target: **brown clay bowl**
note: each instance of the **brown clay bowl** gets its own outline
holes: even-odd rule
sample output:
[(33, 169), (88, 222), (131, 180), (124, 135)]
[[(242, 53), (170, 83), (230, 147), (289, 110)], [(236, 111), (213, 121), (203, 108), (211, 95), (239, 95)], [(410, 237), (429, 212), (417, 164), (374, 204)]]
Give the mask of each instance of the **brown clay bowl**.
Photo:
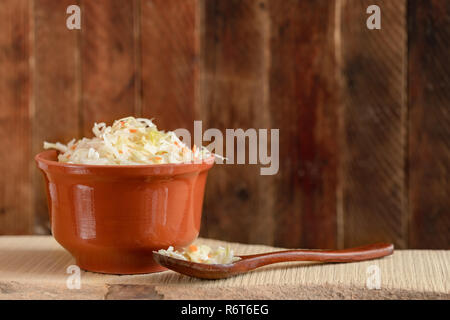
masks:
[(214, 165), (214, 157), (206, 159), (201, 163), (121, 166), (123, 165), (91, 165), (69, 164), (57, 162), (57, 152), (52, 150), (39, 153), (35, 158), (38, 167), (44, 174), (52, 233), (56, 240), (73, 255), (78, 266), (85, 270), (104, 273), (123, 274), (149, 273), (165, 270), (152, 259), (152, 252), (171, 245), (175, 247), (188, 245), (196, 239), (199, 233), (205, 184), (208, 170)]

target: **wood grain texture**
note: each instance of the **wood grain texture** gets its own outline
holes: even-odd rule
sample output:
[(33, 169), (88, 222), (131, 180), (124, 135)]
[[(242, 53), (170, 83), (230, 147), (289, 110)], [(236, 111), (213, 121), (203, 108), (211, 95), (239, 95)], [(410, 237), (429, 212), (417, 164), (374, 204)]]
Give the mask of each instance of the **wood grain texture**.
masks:
[(115, 120), (127, 116), (134, 115), (136, 111), (136, 85), (137, 81), (136, 64), (137, 41), (135, 36), (136, 28), (135, 24), (136, 8), (137, 1), (123, 1), (119, 0), (103, 1), (88, 1), (82, 1), (81, 59), (82, 87), (82, 107), (80, 111), (82, 132), (82, 136), (92, 136), (91, 130), (94, 122), (103, 122), (110, 124)]
[[(268, 103), (269, 33), (269, 23), (267, 7), (267, 1), (244, 1), (212, 0), (205, 2), (203, 17), (203, 31), (200, 112), (204, 129), (217, 128), (225, 135), (227, 129), (271, 128)], [(201, 235), (205, 236), (243, 242), (272, 244), (275, 224), (272, 209), (273, 177), (260, 175), (259, 165), (227, 164), (215, 166), (209, 173), (206, 191)], [(224, 151), (217, 152), (225, 156), (225, 148), (232, 148), (224, 142)]]
[[(66, 8), (70, 5), (79, 3), (71, 0), (36, 0), (34, 4), (34, 60), (35, 70), (33, 79), (34, 87), (34, 110), (33, 117), (32, 150), (33, 156), (43, 150), (43, 141), (68, 143), (71, 139), (80, 137), (79, 126), (79, 112), (81, 93), (81, 84), (79, 40), (80, 30), (67, 30), (66, 21), (67, 17)], [(33, 165), (33, 175), (34, 209), (35, 221), (34, 232), (40, 234), (50, 234), (50, 229), (48, 215), (48, 209), (43, 180), (41, 172)]]
[(276, 217), (276, 226), (275, 244), (291, 247), (320, 248), (333, 248), (337, 246), (337, 222), (336, 197), (338, 158), (337, 122), (338, 108), (338, 89), (334, 75), (336, 71), (334, 52), (334, 23), (335, 3), (331, 1), (274, 1), (269, 2), (271, 25), (271, 44), (270, 99), (271, 122), (273, 127), (280, 128), (280, 171), (276, 180), (276, 190), (273, 213)]
[(0, 6), (0, 68), (1, 72), (0, 83), (0, 139), (2, 146), (0, 152), (0, 234), (28, 234), (32, 232), (33, 226), (31, 183), (31, 168), (32, 162), (30, 146), (31, 138), (30, 122), (31, 74), (30, 56), (32, 55), (31, 39), (30, 34), (32, 9), (28, 0), (5, 0)]
[[(68, 278), (67, 267), (75, 263), (74, 259), (50, 236), (35, 237), (0, 237), (0, 299), (197, 299), (201, 300), (208, 299), (450, 299), (450, 282), (447, 276), (450, 262), (450, 251), (438, 250), (397, 250), (393, 255), (381, 259), (356, 263), (336, 263), (328, 264), (304, 262), (282, 263), (261, 268), (250, 273), (223, 280), (207, 281), (189, 278), (170, 271), (140, 275), (108, 275), (81, 271), (81, 290), (67, 290), (66, 283)], [(198, 239), (197, 242), (213, 246), (230, 246), (239, 254), (254, 254), (282, 249), (266, 246), (229, 243), (208, 239)], [(379, 266), (381, 273), (381, 287), (378, 291), (367, 289), (368, 266)]]
[(145, 117), (154, 118), (158, 127), (164, 130), (174, 130), (180, 128), (186, 128), (192, 133), (194, 120), (198, 117), (197, 107), (200, 42), (200, 24), (201, 0), (172, 1), (156, 0), (142, 0), (141, 5), (140, 28), (141, 40), (142, 79), (142, 112)]
[[(343, 1), (341, 8), (340, 62), (343, 81), (343, 146), (340, 150), (342, 157), (342, 201), (344, 220), (344, 246), (350, 246), (379, 241), (393, 242), (399, 249), (407, 246), (406, 192), (405, 183), (406, 133), (406, 1), (365, 1)], [(382, 15), (381, 30), (369, 30), (366, 26), (366, 8), (373, 4), (379, 5)]]
[(443, 248), (450, 249), (450, 67), (448, 63), (448, 54), (450, 50), (450, 1), (419, 1), (413, 0), (408, 2), (408, 18), (409, 54), (408, 58), (409, 86), (408, 94), (409, 114), (409, 198), (410, 227), (409, 244), (411, 248)]

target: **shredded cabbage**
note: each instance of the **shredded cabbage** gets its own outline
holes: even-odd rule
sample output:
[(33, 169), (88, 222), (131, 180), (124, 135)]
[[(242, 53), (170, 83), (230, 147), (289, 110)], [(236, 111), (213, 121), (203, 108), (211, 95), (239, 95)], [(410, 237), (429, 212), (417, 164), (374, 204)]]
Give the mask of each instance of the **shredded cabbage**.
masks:
[(228, 246), (225, 248), (220, 246), (214, 249), (206, 245), (191, 245), (181, 251), (177, 251), (171, 246), (166, 250), (162, 249), (157, 252), (160, 254), (187, 261), (209, 264), (229, 264), (234, 262), (240, 260), (240, 258), (235, 256), (232, 249)]
[(44, 149), (54, 149), (59, 150), (58, 161), (67, 163), (80, 164), (109, 165), (128, 165), (151, 164), (184, 163), (201, 160), (213, 156), (205, 147), (198, 147), (194, 145), (192, 149), (188, 147), (171, 131), (166, 132), (158, 130), (155, 124), (149, 119), (141, 118), (127, 117), (122, 119), (114, 121), (113, 126), (108, 126), (104, 123), (95, 123), (92, 130), (95, 136), (92, 138), (83, 138), (77, 141), (73, 139), (66, 145), (59, 143), (52, 143), (44, 142)]

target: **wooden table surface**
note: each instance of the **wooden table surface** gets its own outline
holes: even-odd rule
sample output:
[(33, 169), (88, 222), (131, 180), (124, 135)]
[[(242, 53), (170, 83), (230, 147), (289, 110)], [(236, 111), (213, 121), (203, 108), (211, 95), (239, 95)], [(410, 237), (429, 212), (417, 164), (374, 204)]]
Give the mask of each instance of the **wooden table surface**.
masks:
[[(66, 283), (69, 276), (67, 269), (75, 261), (51, 236), (0, 236), (0, 299), (450, 299), (450, 251), (438, 250), (398, 250), (391, 256), (382, 259), (364, 262), (343, 264), (297, 263), (286, 263), (263, 267), (245, 275), (240, 275), (229, 279), (210, 281), (189, 278), (170, 271), (152, 274), (136, 275), (107, 275), (81, 271), (81, 289), (68, 289)], [(235, 243), (227, 243), (239, 254), (246, 254), (277, 250), (278, 248), (256, 245), (247, 245)], [(381, 289), (368, 289), (367, 280), (375, 269), (379, 270), (381, 278)], [(204, 243), (214, 246), (227, 244), (218, 240), (198, 239), (196, 243)]]

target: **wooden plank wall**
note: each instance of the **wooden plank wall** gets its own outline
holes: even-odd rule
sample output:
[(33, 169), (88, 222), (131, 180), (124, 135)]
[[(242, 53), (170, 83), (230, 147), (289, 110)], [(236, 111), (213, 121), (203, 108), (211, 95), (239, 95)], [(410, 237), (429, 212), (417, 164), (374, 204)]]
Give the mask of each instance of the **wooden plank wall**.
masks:
[[(342, 93), (342, 146), (344, 151), (340, 153), (342, 166), (342, 180), (343, 242), (344, 246), (351, 246), (363, 242), (371, 242), (389, 238), (398, 247), (407, 247), (406, 188), (405, 184), (406, 136), (406, 52), (406, 0), (388, 1), (344, 1), (341, 8), (340, 61), (343, 88)], [(367, 16), (361, 14), (371, 4), (382, 6), (382, 30), (370, 30), (365, 27)]]
[(336, 197), (338, 165), (338, 131), (337, 122), (339, 91), (336, 85), (336, 62), (334, 48), (335, 15), (336, 5), (335, 1), (269, 1), (271, 28), (271, 46), (270, 89), (270, 109), (273, 128), (280, 128), (280, 170), (275, 184), (274, 205), (272, 209), (276, 226), (275, 244), (292, 247), (311, 247), (324, 248), (337, 246), (337, 204)]
[[(63, 141), (89, 134), (94, 121), (110, 121), (126, 115), (154, 117), (162, 129), (187, 128), (192, 131), (194, 120), (203, 120), (203, 129), (252, 128), (280, 128), (280, 167), (277, 176), (260, 176), (259, 165), (217, 165), (210, 173), (205, 197), (202, 236), (234, 241), (292, 247), (345, 247), (375, 241), (393, 241), (398, 248), (450, 248), (450, 70), (446, 61), (450, 47), (450, 4), (440, 0), (310, 0), (200, 0), (166, 1), (161, 0), (103, 1), (77, 0), (4, 0), (0, 5), (0, 139), (0, 234), (49, 233), (49, 227), (42, 179), (31, 158), (42, 148), (42, 140)], [(68, 30), (65, 25), (67, 5), (78, 4), (82, 11), (82, 30)], [(368, 30), (366, 8), (373, 4), (381, 6), (382, 30)]]
[(450, 2), (437, 0), (429, 1), (421, 1), (415, 0), (408, 3), (409, 25), (409, 52), (408, 61), (409, 83), (408, 91), (409, 111), (409, 153), (408, 157), (409, 199), (409, 211), (410, 224), (409, 243), (411, 247), (420, 248), (438, 248), (450, 246), (450, 66), (448, 62), (448, 54), (450, 50)]
[(81, 79), (82, 87), (82, 102), (80, 111), (82, 135), (90, 135), (93, 122), (103, 122), (110, 123), (116, 119), (135, 113), (135, 105), (136, 95), (135, 84), (139, 81), (136, 77), (135, 66), (137, 48), (134, 34), (135, 30), (135, 1), (110, 0), (108, 1), (81, 1), (81, 8), (83, 13), (82, 26), (80, 34)]
[(160, 127), (170, 131), (179, 128), (186, 128), (192, 131), (194, 119), (198, 119), (198, 106), (197, 102), (199, 85), (200, 45), (200, 8), (201, 2), (197, 0), (174, 1), (156, 0), (148, 0), (140, 2), (140, 59), (141, 63), (140, 70), (142, 74), (141, 87), (142, 100), (141, 105), (142, 115), (150, 118), (158, 116), (157, 120)]
[(2, 147), (0, 153), (0, 233), (28, 234), (32, 232), (33, 218), (31, 183), (31, 164), (29, 160), (32, 156), (31, 147), (31, 132), (30, 128), (32, 116), (32, 74), (31, 70), (32, 66), (28, 58), (33, 55), (31, 41), (30, 41), (32, 25), (32, 7), (27, 0), (5, 0), (0, 7), (0, 68), (1, 72), (0, 83), (0, 138)]
[[(200, 113), (204, 128), (216, 128), (224, 132), (228, 128), (241, 128), (245, 130), (252, 127), (261, 128), (270, 127), (267, 95), (268, 67), (268, 15), (265, 1), (213, 1), (206, 1), (202, 16), (203, 26), (202, 32), (203, 36), (202, 52)], [(272, 200), (270, 178), (260, 176), (258, 166), (245, 166), (234, 164), (218, 165), (211, 173), (205, 198), (202, 232), (204, 236), (244, 242), (257, 242), (272, 243), (274, 235), (274, 222), (270, 206), (267, 202)]]

